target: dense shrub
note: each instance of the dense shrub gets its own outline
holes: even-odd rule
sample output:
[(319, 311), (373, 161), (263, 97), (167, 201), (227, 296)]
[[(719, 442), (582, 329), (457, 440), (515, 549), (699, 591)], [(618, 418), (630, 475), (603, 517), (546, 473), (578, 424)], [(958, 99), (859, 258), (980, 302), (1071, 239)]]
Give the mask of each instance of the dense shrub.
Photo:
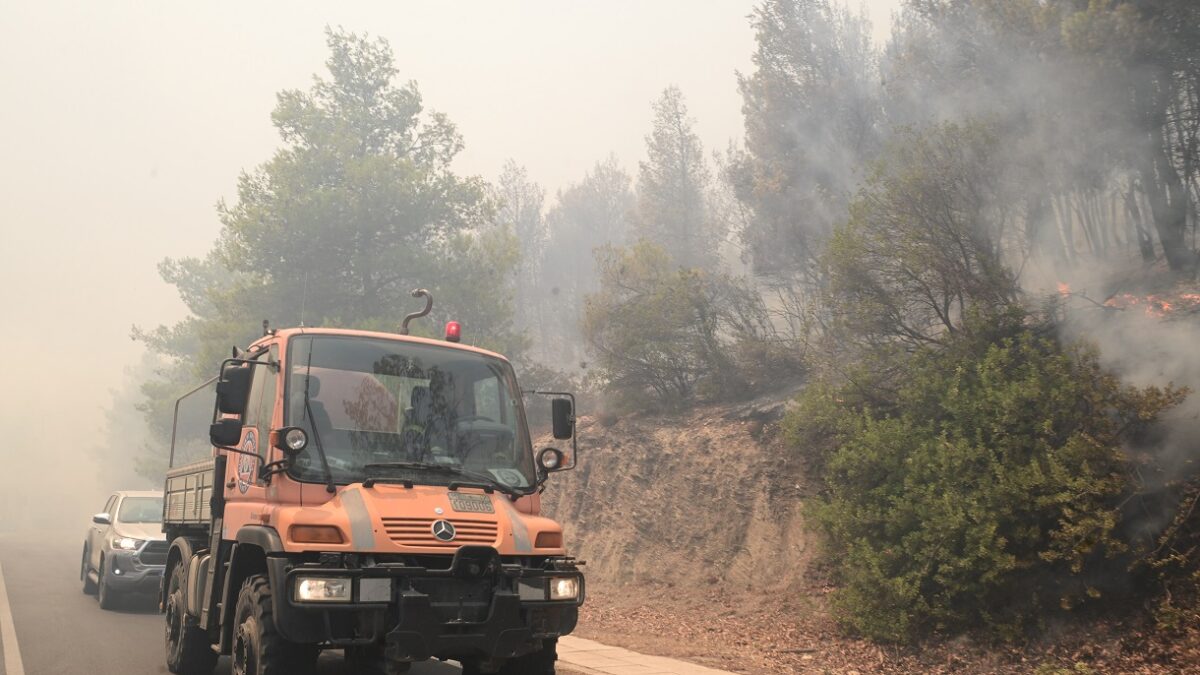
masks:
[(929, 348), (910, 355), (894, 391), (872, 385), (880, 376), (866, 368), (837, 385), (817, 384), (808, 389), (786, 423), (794, 443), (817, 450), (824, 469), (825, 494), (812, 505), (816, 524), (825, 532), (841, 585), (833, 603), (841, 621), (863, 635), (887, 641), (906, 641), (927, 632), (953, 631), (980, 624), (1005, 632), (1028, 626), (1047, 608), (1068, 608), (1101, 592), (1090, 575), (1127, 546), (1115, 535), (1121, 500), (1132, 490), (1122, 441), (1184, 395), (1180, 391), (1128, 388), (1100, 367), (1092, 348), (1041, 337), (1018, 311), (975, 324), (949, 338), (940, 349)]
[(618, 399), (618, 408), (630, 409), (646, 405), (677, 406), (697, 399), (716, 400), (734, 398), (748, 392), (750, 383), (738, 363), (744, 349), (767, 340), (771, 330), (760, 296), (740, 280), (719, 272), (675, 266), (664, 247), (644, 240), (629, 247), (605, 247), (596, 252), (601, 289), (587, 297), (582, 329), (605, 387)]

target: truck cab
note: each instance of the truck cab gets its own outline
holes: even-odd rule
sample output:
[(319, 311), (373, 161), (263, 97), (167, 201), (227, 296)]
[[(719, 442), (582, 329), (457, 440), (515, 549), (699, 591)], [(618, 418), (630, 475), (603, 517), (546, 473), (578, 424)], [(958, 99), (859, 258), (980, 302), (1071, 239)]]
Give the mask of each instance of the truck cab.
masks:
[[(381, 332), (302, 328), (272, 331), (222, 364), (220, 375), (180, 400), (165, 491), (164, 528), (169, 544), (160, 605), (166, 616), (167, 665), (172, 673), (210, 673), (219, 654), (231, 655), (235, 674), (303, 673), (313, 667), (321, 650), (342, 649), (356, 672), (401, 673), (414, 662), (434, 658), (459, 660), (467, 673), (554, 673), (556, 639), (574, 630), (585, 583), (576, 561), (567, 555), (561, 524), (541, 515), (541, 492), (550, 473), (574, 467), (574, 399), (568, 394), (550, 394), (555, 438), (572, 442), (572, 449), (543, 448), (535, 455), (518, 384), (509, 361), (498, 354), (459, 344), (456, 323), (441, 341)], [(181, 411), (187, 401), (212, 401), (207, 457), (176, 467), (176, 458), (202, 442), (184, 437)]]

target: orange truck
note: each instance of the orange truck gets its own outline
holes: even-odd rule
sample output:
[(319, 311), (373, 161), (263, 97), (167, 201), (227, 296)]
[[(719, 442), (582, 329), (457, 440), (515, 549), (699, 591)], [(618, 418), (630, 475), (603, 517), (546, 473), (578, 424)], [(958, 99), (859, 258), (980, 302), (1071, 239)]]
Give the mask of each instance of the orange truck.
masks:
[[(573, 631), (585, 595), (580, 563), (566, 554), (561, 524), (540, 515), (542, 490), (550, 473), (575, 467), (575, 397), (563, 392), (524, 392), (548, 396), (554, 438), (571, 443), (569, 449), (543, 448), (535, 455), (519, 388), (511, 364), (501, 355), (460, 344), (461, 327), (451, 321), (443, 341), (407, 336), (408, 320), (428, 313), (433, 301), (427, 299), (425, 311), (407, 316), (400, 333), (304, 328), (269, 330), (246, 350), (223, 362), (219, 375), (178, 401), (164, 501), (164, 531), (169, 542), (160, 603), (166, 618), (166, 660), (170, 673), (211, 674), (219, 655), (230, 655), (235, 675), (294, 675), (313, 670), (322, 650), (341, 649), (354, 673), (403, 673), (414, 663), (432, 658), (461, 661), (464, 673), (554, 674), (557, 638)], [(180, 409), (199, 400), (211, 407), (206, 439), (187, 439)], [(175, 467), (188, 448), (203, 447), (203, 459)]]

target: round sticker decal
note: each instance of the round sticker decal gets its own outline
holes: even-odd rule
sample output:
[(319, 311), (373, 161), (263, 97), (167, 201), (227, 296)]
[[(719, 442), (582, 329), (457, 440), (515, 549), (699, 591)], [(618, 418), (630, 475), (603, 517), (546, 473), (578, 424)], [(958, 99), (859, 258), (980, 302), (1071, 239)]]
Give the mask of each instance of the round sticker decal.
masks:
[[(245, 454), (239, 454), (237, 470), (239, 491), (243, 494), (247, 492), (250, 486), (256, 482), (255, 470), (257, 466), (257, 461), (255, 457)], [(242, 451), (256, 455), (257, 448), (255, 432), (251, 429), (247, 434), (242, 447)]]

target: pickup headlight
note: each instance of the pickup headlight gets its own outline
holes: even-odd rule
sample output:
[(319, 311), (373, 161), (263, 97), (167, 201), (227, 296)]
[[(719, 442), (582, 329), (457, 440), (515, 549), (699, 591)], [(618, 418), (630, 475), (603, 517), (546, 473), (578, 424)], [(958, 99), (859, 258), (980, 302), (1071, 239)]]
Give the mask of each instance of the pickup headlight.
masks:
[(301, 576), (296, 579), (294, 596), (297, 602), (351, 602), (352, 586), (351, 579), (347, 577), (305, 577)]
[(550, 579), (550, 600), (554, 601), (565, 600), (574, 600), (578, 598), (579, 594), (579, 579), (576, 577), (559, 577)]
[(129, 551), (137, 551), (142, 545), (144, 541), (128, 537), (114, 537), (111, 542), (114, 549)]

